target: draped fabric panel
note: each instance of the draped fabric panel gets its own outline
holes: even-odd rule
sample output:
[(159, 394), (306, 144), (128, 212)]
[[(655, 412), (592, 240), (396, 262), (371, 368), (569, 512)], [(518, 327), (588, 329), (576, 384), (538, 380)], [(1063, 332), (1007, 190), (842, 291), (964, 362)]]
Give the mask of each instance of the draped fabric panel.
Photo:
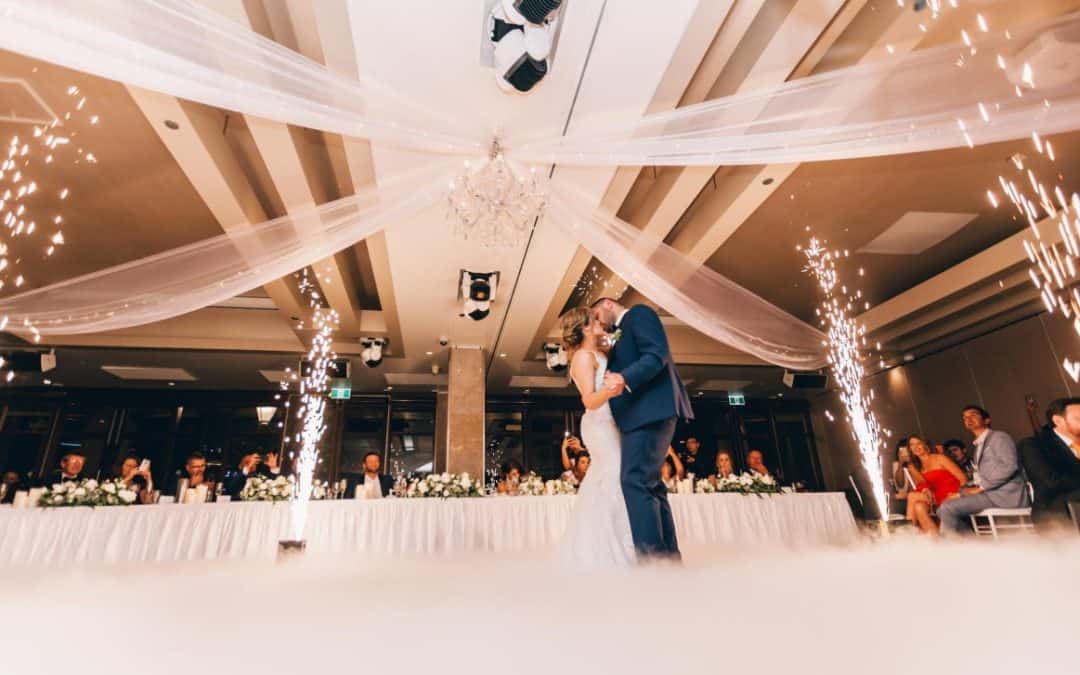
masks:
[[(98, 508), (26, 509), (0, 508), (0, 565), (63, 565), (92, 562), (159, 562), (224, 559), (270, 559), (276, 555), (277, 541), (290, 538), (290, 510), (287, 503), (229, 503)], [(573, 507), (575, 497), (508, 497), (446, 500), (400, 500), (311, 502), (306, 531), (307, 550), (316, 553), (385, 555), (389, 556), (469, 553), (532, 554), (549, 552), (560, 540)], [(819, 494), (790, 494), (761, 497), (737, 495), (671, 495), (671, 502), (681, 544), (684, 548), (711, 547), (747, 549), (776, 547), (792, 549), (853, 543), (857, 537), (855, 522), (842, 493)]]

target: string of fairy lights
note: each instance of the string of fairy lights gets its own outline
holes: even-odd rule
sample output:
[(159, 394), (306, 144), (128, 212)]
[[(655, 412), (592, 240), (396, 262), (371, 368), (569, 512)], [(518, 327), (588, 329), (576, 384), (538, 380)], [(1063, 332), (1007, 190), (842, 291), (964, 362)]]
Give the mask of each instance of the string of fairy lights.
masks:
[[(65, 91), (71, 102), (71, 109), (46, 123), (34, 124), (29, 134), (15, 133), (9, 139), (6, 152), (0, 162), (0, 219), (4, 227), (0, 228), (0, 293), (22, 289), (29, 281), (23, 271), (25, 264), (38, 259), (26, 260), (27, 253), (17, 243), (18, 239), (43, 238), (43, 258), (51, 258), (65, 242), (64, 232), (65, 216), (63, 206), (72, 194), (68, 186), (56, 183), (57, 167), (64, 163), (93, 165), (97, 163), (96, 156), (76, 143), (77, 130), (66, 130), (65, 124), (80, 116), (86, 116), (90, 125), (98, 125), (100, 117), (89, 112), (86, 98), (77, 86), (71, 85)], [(16, 374), (0, 356), (0, 378), (9, 383)], [(30, 333), (34, 342), (40, 342), (41, 336), (36, 326), (25, 318), (21, 328)], [(0, 315), (0, 331), (7, 329), (11, 318)]]

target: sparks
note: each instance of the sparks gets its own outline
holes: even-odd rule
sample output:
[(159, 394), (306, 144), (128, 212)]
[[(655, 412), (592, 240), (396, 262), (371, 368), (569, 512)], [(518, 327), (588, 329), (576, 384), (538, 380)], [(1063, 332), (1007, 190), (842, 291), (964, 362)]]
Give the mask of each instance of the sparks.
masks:
[[(872, 394), (864, 395), (863, 385), (864, 373), (862, 362), (864, 357), (859, 346), (865, 342), (865, 328), (858, 324), (852, 313), (852, 296), (839, 281), (835, 255), (829, 252), (818, 238), (811, 238), (804, 251), (808, 264), (806, 270), (817, 281), (822, 294), (820, 309), (826, 330), (828, 359), (843, 403), (873, 490), (873, 496), (882, 518), (887, 516), (888, 493), (885, 489), (880, 453), (884, 450), (883, 432), (871, 408)], [(883, 369), (886, 365), (883, 359), (879, 363)]]

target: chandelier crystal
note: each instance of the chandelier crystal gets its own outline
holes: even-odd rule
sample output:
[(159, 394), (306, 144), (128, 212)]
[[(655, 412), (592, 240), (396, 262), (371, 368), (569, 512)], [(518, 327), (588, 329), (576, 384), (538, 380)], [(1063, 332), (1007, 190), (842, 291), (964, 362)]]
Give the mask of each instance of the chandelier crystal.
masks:
[(467, 160), (459, 177), (450, 183), (448, 195), (448, 217), (452, 222), (455, 236), (462, 240), (477, 242), (486, 247), (514, 248), (521, 245), (527, 238), (533, 226), (542, 213), (546, 200), (545, 186), (534, 168), (525, 173), (507, 162), (496, 139), (492, 144), (487, 161), (477, 168)]

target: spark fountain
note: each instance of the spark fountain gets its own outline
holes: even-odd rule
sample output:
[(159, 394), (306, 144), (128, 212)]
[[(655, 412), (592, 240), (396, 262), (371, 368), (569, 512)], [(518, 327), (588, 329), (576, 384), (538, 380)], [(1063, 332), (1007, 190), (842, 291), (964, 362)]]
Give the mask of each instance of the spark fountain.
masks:
[(807, 260), (806, 270), (818, 283), (823, 299), (817, 311), (822, 328), (826, 331), (827, 356), (855, 440), (858, 446), (862, 462), (871, 484), (874, 501), (879, 510), (882, 532), (886, 534), (885, 523), (888, 517), (888, 494), (885, 488), (881, 457), (887, 432), (881, 428), (871, 408), (873, 394), (864, 394), (863, 384), (864, 372), (863, 364), (866, 342), (865, 329), (852, 317), (862, 299), (861, 291), (853, 291), (840, 282), (837, 266), (837, 260), (847, 257), (847, 251), (830, 251), (818, 238), (811, 238), (808, 246), (802, 250)]
[(303, 538), (312, 490), (314, 470), (319, 462), (319, 443), (326, 429), (324, 417), (329, 381), (329, 370), (337, 356), (333, 348), (333, 335), (340, 323), (336, 310), (324, 307), (317, 284), (309, 270), (305, 269), (299, 275), (299, 289), (312, 311), (312, 326), (314, 333), (306, 359), (310, 364), (306, 373), (301, 372), (299, 380), (299, 403), (296, 413), (299, 429), (296, 440), (299, 447), (296, 456), (296, 481), (291, 504), (291, 518), (292, 540), (279, 542), (279, 554), (299, 552), (304, 550)]

